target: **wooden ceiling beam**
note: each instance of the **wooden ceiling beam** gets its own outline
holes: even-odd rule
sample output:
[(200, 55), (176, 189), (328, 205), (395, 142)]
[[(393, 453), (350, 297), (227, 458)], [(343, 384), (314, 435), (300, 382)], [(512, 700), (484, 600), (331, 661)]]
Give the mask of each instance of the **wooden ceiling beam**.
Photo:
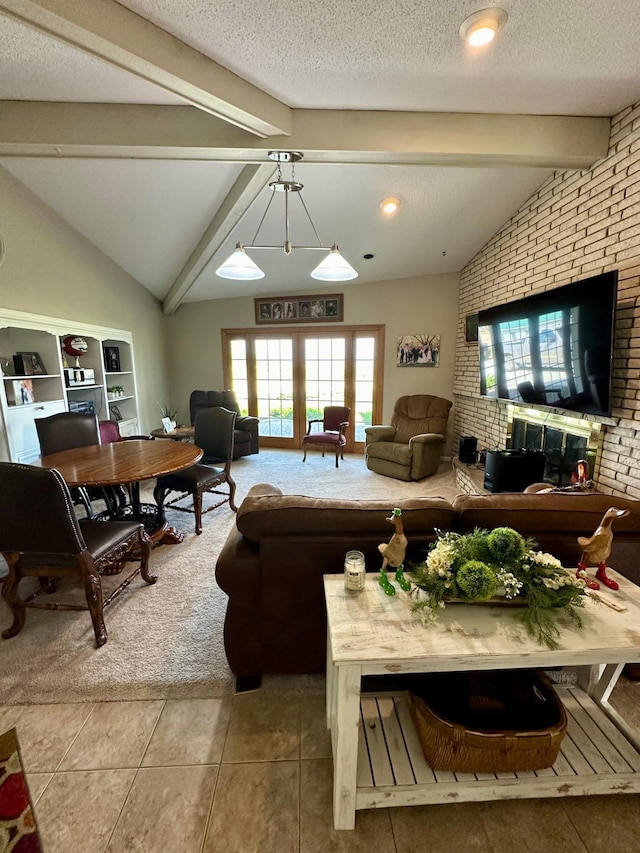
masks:
[(588, 169), (608, 152), (610, 119), (593, 117), (357, 111), (292, 110), (291, 135), (259, 139), (253, 135), (194, 108), (177, 106), (26, 102), (0, 101), (0, 156), (12, 156), (150, 159), (188, 159), (227, 162), (264, 163), (269, 149), (302, 150), (306, 162), (472, 166), (500, 165), (566, 169)]
[(13, 19), (109, 63), (153, 84), (205, 112), (214, 115), (259, 137), (290, 133), (291, 111), (289, 107), (170, 34), (113, 0), (0, 0), (0, 11)]

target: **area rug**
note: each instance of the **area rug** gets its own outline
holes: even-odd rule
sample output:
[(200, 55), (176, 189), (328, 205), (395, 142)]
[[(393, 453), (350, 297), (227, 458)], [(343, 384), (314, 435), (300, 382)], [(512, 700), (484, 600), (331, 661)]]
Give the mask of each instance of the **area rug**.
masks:
[(43, 849), (38, 831), (21, 758), (16, 729), (14, 728), (0, 735), (0, 853), (40, 853)]
[[(152, 552), (151, 569), (159, 578), (152, 587), (137, 578), (105, 612), (108, 642), (97, 650), (88, 612), (27, 610), (26, 624), (20, 634), (9, 640), (0, 640), (0, 704), (40, 704), (52, 702), (105, 701), (170, 698), (214, 698), (232, 692), (234, 681), (224, 653), (223, 628), (227, 597), (216, 585), (214, 572), (217, 557), (236, 519), (226, 504), (203, 517), (203, 534), (195, 536), (193, 515), (167, 510), (168, 521), (186, 535), (181, 545), (162, 545)], [(303, 464), (301, 451), (264, 449), (258, 454), (242, 458), (233, 463), (232, 474), (238, 485), (236, 500), (239, 505), (252, 484), (265, 482), (280, 487), (284, 493), (350, 499), (388, 499), (390, 510), (398, 498), (436, 494), (451, 499), (458, 492), (450, 463), (444, 462), (438, 474), (414, 484), (387, 478), (367, 470), (363, 455), (347, 454), (337, 470), (334, 457), (310, 452)], [(0, 631), (11, 625), (12, 617), (4, 601), (0, 601)], [(82, 592), (76, 586), (68, 593), (82, 603)], [(24, 579), (20, 592), (24, 594), (35, 579)], [(105, 593), (119, 579), (105, 577)]]

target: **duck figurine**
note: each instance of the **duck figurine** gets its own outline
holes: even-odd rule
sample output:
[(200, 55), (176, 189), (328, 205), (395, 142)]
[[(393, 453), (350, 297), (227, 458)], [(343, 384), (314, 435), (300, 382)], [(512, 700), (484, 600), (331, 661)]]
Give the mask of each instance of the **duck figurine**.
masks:
[(394, 508), (390, 517), (385, 519), (395, 527), (395, 532), (388, 543), (379, 544), (378, 549), (384, 558), (380, 574), (379, 583), (387, 595), (395, 595), (395, 588), (388, 578), (387, 569), (388, 565), (396, 569), (395, 578), (403, 591), (408, 591), (412, 585), (404, 578), (403, 567), (408, 541), (403, 530), (402, 509)]
[(586, 568), (590, 565), (597, 565), (596, 578), (608, 588), (615, 591), (619, 589), (618, 583), (607, 576), (606, 571), (606, 563), (611, 551), (613, 540), (613, 533), (611, 526), (614, 520), (629, 515), (629, 510), (610, 507), (605, 513), (599, 525), (591, 537), (578, 537), (577, 541), (582, 549), (582, 553), (578, 566), (577, 576), (583, 578), (590, 589), (599, 589), (599, 583), (586, 578)]

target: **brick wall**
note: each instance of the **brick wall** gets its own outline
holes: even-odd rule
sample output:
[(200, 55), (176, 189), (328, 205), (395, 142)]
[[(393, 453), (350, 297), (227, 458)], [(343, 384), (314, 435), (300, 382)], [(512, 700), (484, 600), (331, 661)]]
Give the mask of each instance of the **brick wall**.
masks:
[(619, 273), (614, 364), (613, 418), (603, 420), (605, 432), (597, 484), (601, 491), (640, 499), (640, 103), (626, 109), (612, 119), (609, 153), (590, 170), (557, 172), (541, 186), (460, 273), (460, 314), (456, 348), (454, 449), (462, 435), (477, 435), (479, 450), (506, 446), (506, 404), (479, 398), (478, 344), (465, 344), (464, 318), (470, 313), (617, 268)]

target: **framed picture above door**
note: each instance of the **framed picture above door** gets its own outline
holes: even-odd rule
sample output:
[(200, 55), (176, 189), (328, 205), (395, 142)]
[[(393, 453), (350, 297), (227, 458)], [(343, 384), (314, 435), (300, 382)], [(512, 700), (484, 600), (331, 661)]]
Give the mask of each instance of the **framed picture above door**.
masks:
[(255, 319), (256, 325), (326, 322), (340, 322), (344, 320), (343, 294), (331, 294), (322, 296), (314, 295), (310, 296), (255, 298)]

